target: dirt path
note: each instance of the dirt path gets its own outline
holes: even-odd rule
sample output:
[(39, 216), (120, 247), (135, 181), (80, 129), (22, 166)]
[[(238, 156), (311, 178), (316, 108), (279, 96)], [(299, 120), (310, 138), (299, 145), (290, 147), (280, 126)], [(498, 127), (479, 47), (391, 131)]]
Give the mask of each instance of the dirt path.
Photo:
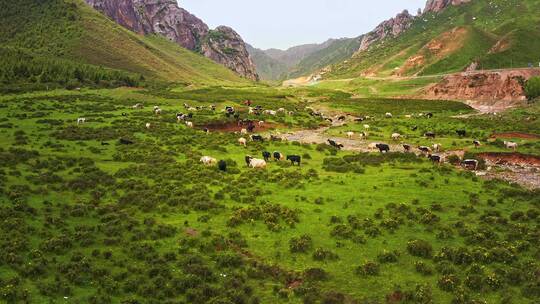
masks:
[[(496, 178), (519, 184), (528, 189), (540, 189), (540, 160), (534, 157), (535, 161), (530, 160), (534, 158), (523, 156), (527, 159), (520, 162), (520, 158), (513, 157), (514, 162), (502, 162), (499, 157), (492, 157), (488, 152), (485, 156), (479, 155), (485, 159), (489, 170), (475, 172), (479, 176), (488, 179), (492, 179)], [(328, 116), (335, 118), (342, 115), (346, 115), (347, 119), (342, 121), (335, 119), (331, 126), (327, 126), (316, 129), (309, 129), (290, 132), (282, 135), (289, 141), (294, 141), (309, 144), (316, 144), (327, 143), (327, 139), (331, 139), (342, 144), (345, 151), (362, 152), (373, 152), (373, 150), (368, 148), (369, 144), (376, 141), (364, 140), (360, 140), (357, 133), (353, 139), (342, 137), (331, 136), (325, 133), (332, 127), (339, 127), (349, 122), (353, 122), (356, 117), (334, 111), (323, 112)], [(463, 159), (465, 151), (461, 150), (454, 151), (451, 150), (438, 153), (444, 159), (451, 155), (456, 155)], [(394, 143), (390, 140), (383, 142), (390, 145), (391, 151), (404, 151), (402, 143)], [(420, 151), (413, 151), (419, 155)]]

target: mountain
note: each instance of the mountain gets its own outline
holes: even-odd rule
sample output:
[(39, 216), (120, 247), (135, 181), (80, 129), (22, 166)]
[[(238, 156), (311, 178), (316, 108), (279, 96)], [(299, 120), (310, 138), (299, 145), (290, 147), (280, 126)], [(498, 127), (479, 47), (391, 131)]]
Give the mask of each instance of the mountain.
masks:
[[(116, 24), (81, 0), (66, 1), (62, 0), (24, 0), (14, 1), (0, 0), (0, 45), (3, 63), (0, 68), (6, 83), (23, 82), (31, 82), (36, 84), (53, 81), (64, 85), (68, 82), (77, 82), (86, 84), (88, 80), (95, 80), (93, 84), (112, 81), (118, 78), (113, 74), (128, 73), (134, 77), (189, 84), (196, 83), (226, 83), (230, 84), (247, 82), (232, 71), (200, 55), (181, 47), (158, 35), (139, 35)], [(43, 75), (55, 75), (58, 79), (48, 79)], [(90, 71), (88, 77), (79, 74), (86, 70)], [(97, 78), (96, 72), (108, 74)]]
[(443, 74), (484, 69), (496, 69), (526, 67), (531, 63), (538, 65), (540, 44), (540, 16), (536, 13), (540, 8), (540, 2), (533, 0), (514, 1), (504, 0), (428, 0), (422, 14), (414, 16), (405, 11), (393, 18), (382, 23), (373, 31), (365, 35), (358, 51), (350, 58), (343, 62), (330, 66), (326, 78), (351, 78), (368, 75), (379, 76), (415, 76)]
[(221, 26), (212, 30), (201, 20), (184, 9), (179, 7), (176, 1), (172, 0), (86, 0), (87, 3), (127, 29), (142, 35), (161, 35), (187, 49), (198, 52), (211, 59), (227, 67), (242, 76), (252, 80), (258, 80), (258, 76), (245, 44), (239, 34), (229, 27)]
[[(319, 44), (307, 44), (292, 47), (286, 50), (272, 49), (263, 50), (250, 47), (247, 48), (254, 62), (258, 72), (264, 80), (278, 80), (290, 77), (292, 73), (294, 76), (300, 71), (309, 73), (319, 68), (337, 62), (333, 60), (323, 61), (326, 64), (315, 64), (316, 59), (325, 59), (325, 49), (329, 53), (347, 44), (350, 40), (346, 38), (342, 39), (331, 39)], [(335, 58), (343, 59), (344, 57), (337, 54)]]

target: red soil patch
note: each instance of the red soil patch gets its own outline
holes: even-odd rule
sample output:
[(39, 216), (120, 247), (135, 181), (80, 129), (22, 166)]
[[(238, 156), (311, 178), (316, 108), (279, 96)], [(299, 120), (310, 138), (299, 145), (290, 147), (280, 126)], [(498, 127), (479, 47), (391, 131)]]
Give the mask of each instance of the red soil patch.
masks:
[(484, 159), (493, 162), (497, 164), (505, 164), (527, 166), (540, 166), (540, 156), (527, 155), (519, 153), (482, 153), (478, 155)]
[[(214, 123), (205, 125), (198, 127), (201, 129), (207, 128), (210, 132), (239, 132), (247, 126), (239, 126), (237, 122), (229, 122), (227, 123)], [(280, 125), (266, 122), (260, 127), (257, 122), (255, 124), (255, 132), (263, 132), (269, 130), (275, 129)]]
[(498, 133), (491, 135), (491, 138), (497, 139), (498, 138), (511, 138), (530, 139), (540, 139), (540, 135), (523, 133), (517, 132), (508, 132), (504, 133)]

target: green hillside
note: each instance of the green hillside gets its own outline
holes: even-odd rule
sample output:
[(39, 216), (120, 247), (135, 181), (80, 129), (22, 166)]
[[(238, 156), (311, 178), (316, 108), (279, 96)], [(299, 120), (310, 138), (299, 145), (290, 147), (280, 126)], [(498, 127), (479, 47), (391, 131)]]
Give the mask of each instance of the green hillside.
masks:
[(493, 69), (517, 67), (527, 67), (530, 62), (537, 65), (540, 60), (539, 48), (540, 50), (540, 17), (537, 13), (540, 8), (540, 2), (532, 0), (478, 0), (456, 7), (450, 7), (438, 14), (426, 14), (415, 20), (410, 29), (395, 39), (390, 39), (372, 46), (369, 50), (355, 54), (350, 60), (334, 65), (329, 78), (351, 78), (366, 74), (385, 76), (394, 75), (431, 75), (462, 71), (475, 61), (480, 69)]
[[(128, 73), (122, 73), (138, 79), (151, 79), (160, 81), (184, 83), (241, 83), (246, 81), (227, 69), (202, 56), (182, 48), (160, 37), (144, 37), (131, 32), (119, 26), (88, 6), (82, 0), (23, 0), (14, 2), (1, 0), (0, 23), (0, 44), (11, 49), (11, 54), (20, 53), (32, 57), (41, 62), (48, 62), (56, 60), (62, 60), (73, 65), (80, 65), (82, 70), (91, 65), (103, 67), (112, 74), (120, 72), (110, 70), (120, 70)], [(29, 82), (36, 82), (36, 75), (28, 75)], [(67, 78), (74, 76), (66, 74)], [(4, 75), (10, 75), (7, 71)]]
[(332, 41), (332, 43), (327, 47), (321, 50), (315, 52), (302, 60), (287, 76), (287, 78), (296, 78), (302, 76), (308, 75), (327, 66), (341, 62), (349, 58), (358, 50), (360, 43), (360, 38), (346, 38)]

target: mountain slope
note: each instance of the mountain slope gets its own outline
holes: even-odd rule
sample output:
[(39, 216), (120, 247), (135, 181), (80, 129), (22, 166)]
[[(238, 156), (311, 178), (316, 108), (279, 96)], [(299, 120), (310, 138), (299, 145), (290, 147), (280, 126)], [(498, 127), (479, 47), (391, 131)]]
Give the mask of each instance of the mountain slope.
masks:
[(246, 78), (253, 80), (259, 80), (243, 39), (232, 28), (221, 26), (212, 30), (200, 19), (179, 6), (175, 0), (84, 0), (90, 5), (127, 29), (142, 35), (160, 35), (190, 50), (198, 52), (211, 59), (225, 66)]
[(264, 51), (256, 48), (248, 44), (247, 49), (256, 67), (258, 75), (265, 80), (276, 80), (282, 78), (284, 74), (288, 71), (289, 67), (283, 62), (273, 58)]
[(1, 0), (0, 21), (0, 42), (3, 47), (9, 47), (45, 59), (60, 59), (69, 61), (75, 64), (89, 64), (139, 74), (147, 78), (166, 81), (189, 83), (229, 83), (244, 82), (236, 74), (226, 68), (160, 37), (138, 35), (116, 24), (80, 0), (67, 1), (61, 0), (22, 0), (16, 2)]
[(527, 67), (529, 63), (538, 64), (539, 57), (537, 51), (540, 47), (540, 17), (536, 13), (540, 8), (540, 2), (532, 0), (481, 0), (463, 1), (429, 0), (423, 14), (413, 18), (407, 18), (400, 28), (405, 28), (398, 35), (388, 35), (375, 41), (355, 54), (350, 60), (331, 66), (331, 72), (325, 77), (334, 78), (350, 78), (366, 75), (389, 76), (432, 75), (479, 69), (494, 69), (518, 67)]

